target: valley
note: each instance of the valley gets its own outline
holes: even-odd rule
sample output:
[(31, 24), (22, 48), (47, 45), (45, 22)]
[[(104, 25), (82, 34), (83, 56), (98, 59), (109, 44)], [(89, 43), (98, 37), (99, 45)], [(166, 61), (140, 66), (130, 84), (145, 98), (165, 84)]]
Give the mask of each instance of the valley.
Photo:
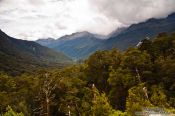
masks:
[(121, 0), (49, 0), (0, 0), (0, 116), (141, 116), (174, 116), (175, 114), (175, 0), (170, 0), (165, 1), (161, 0)]

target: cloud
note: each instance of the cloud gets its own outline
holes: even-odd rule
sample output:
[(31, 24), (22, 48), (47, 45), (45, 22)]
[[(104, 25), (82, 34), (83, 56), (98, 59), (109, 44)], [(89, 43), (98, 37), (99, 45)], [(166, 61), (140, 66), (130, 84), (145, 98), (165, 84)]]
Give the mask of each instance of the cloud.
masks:
[(89, 0), (90, 3), (93, 7), (95, 9), (99, 12), (110, 18), (114, 20), (118, 20), (120, 22), (125, 25), (129, 25), (133, 23), (137, 23), (145, 20), (151, 18), (160, 18), (165, 17), (169, 14), (173, 12), (175, 12), (175, 0)]
[(0, 0), (0, 28), (4, 31), (11, 36), (22, 39), (34, 40), (40, 38), (45, 38), (49, 37), (58, 38), (66, 34), (70, 34), (79, 31), (88, 31), (94, 33), (103, 34), (107, 34), (119, 27), (124, 26), (143, 21), (149, 18), (155, 17), (156, 18), (165, 17), (169, 14), (175, 11), (175, 0)]

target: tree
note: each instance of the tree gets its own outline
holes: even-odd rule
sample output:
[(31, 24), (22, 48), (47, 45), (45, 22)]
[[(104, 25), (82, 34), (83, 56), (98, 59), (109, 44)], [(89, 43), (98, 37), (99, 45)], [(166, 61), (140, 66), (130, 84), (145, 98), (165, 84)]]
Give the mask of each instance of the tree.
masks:
[(24, 116), (23, 113), (18, 113), (14, 111), (13, 110), (9, 105), (6, 109), (8, 111), (1, 116)]
[(156, 37), (158, 38), (153, 41), (153, 46), (157, 49), (155, 49), (157, 53), (158, 56), (163, 56), (164, 60), (167, 56), (174, 56), (175, 54), (175, 38), (174, 34), (169, 35), (163, 34), (163, 35)]
[(134, 49), (128, 49), (124, 54), (122, 62), (122, 66), (125, 68), (127, 68), (135, 72), (136, 71), (136, 67), (139, 71), (146, 70), (150, 69), (152, 65), (150, 55), (144, 51), (143, 52), (137, 49), (133, 48)]
[(96, 87), (95, 86), (95, 85), (92, 86), (93, 96), (91, 110), (92, 116), (110, 116), (108, 115), (112, 114), (112, 110), (113, 110), (108, 101), (108, 99), (105, 94), (105, 93), (100, 94)]
[(154, 85), (154, 86), (151, 87), (152, 91), (151, 89), (151, 98), (150, 99), (153, 105), (154, 104), (156, 106), (158, 106), (164, 108), (168, 107), (169, 106), (167, 100), (167, 98), (162, 87)]
[(109, 98), (112, 105), (115, 109), (124, 111), (125, 110), (125, 106), (126, 98), (128, 93), (128, 89), (134, 86), (139, 82), (135, 75), (132, 74), (131, 71), (130, 71), (126, 69), (119, 68), (117, 69), (111, 69), (110, 76), (108, 80), (108, 82), (110, 86)]
[[(87, 85), (86, 81), (82, 80), (84, 79), (84, 75), (83, 70), (81, 66), (77, 65), (78, 66), (73, 66), (63, 69), (65, 70), (60, 71), (60, 74), (53, 74), (58, 78), (62, 77), (61, 78), (60, 83), (58, 80), (57, 82), (58, 88), (55, 92), (56, 96), (56, 100), (58, 105), (57, 106), (60, 112), (65, 113), (63, 114), (67, 115), (70, 113), (68, 113), (70, 110), (71, 114), (72, 115), (80, 115), (83, 111), (84, 110), (81, 105), (81, 102), (83, 98), (83, 96), (85, 96), (89, 94), (89, 91), (87, 90), (86, 83)], [(56, 75), (60, 75), (60, 77), (59, 77)]]
[(156, 52), (156, 50), (155, 46), (154, 46), (152, 41), (147, 39), (146, 39), (142, 40), (142, 42), (141, 47), (140, 45), (138, 49), (142, 51), (142, 52), (146, 51), (150, 56), (151, 57), (151, 61), (154, 63), (155, 60), (158, 56), (158, 52)]
[(125, 112), (123, 112), (119, 110), (113, 110), (113, 113), (108, 116), (127, 116), (129, 115)]
[(92, 84), (93, 83), (95, 84), (97, 88), (101, 91), (105, 91), (107, 94), (109, 87), (109, 86), (107, 82), (107, 81), (109, 77), (110, 69), (111, 67), (116, 68), (118, 67), (121, 61), (121, 53), (117, 50), (115, 49), (111, 51), (98, 51), (89, 57), (89, 58), (86, 62), (87, 64), (86, 73), (88, 81)]
[(131, 72), (133, 76), (134, 74), (136, 78), (137, 76), (137, 78), (139, 82), (139, 83), (147, 81), (146, 80), (146, 78), (143, 78), (142, 74), (144, 73), (142, 72), (148, 71), (152, 72), (153, 68), (153, 64), (152, 64), (150, 55), (145, 51), (141, 51), (137, 49), (133, 48), (135, 49), (129, 49), (124, 53), (122, 63), (121, 62), (122, 69), (124, 69), (130, 71), (130, 74)]
[(34, 110), (35, 114), (39, 115), (43, 115), (50, 116), (51, 112), (50, 110), (50, 106), (53, 105), (53, 100), (55, 96), (55, 94), (53, 92), (57, 86), (56, 83), (55, 84), (53, 78), (49, 78), (48, 76), (49, 76), (47, 72), (45, 75), (45, 78), (40, 88), (40, 90), (37, 97), (36, 96), (35, 101), (39, 103), (38, 105), (40, 106)]
[(142, 108), (147, 107), (151, 107), (153, 106), (145, 94), (144, 90), (143, 89), (145, 86), (145, 84), (143, 83), (137, 86), (135, 86), (129, 89), (128, 94), (127, 100), (126, 103), (126, 110), (129, 115), (134, 116), (136, 112), (142, 111)]
[(0, 73), (0, 101), (1, 99), (0, 106), (0, 113), (3, 113), (8, 105), (16, 105), (13, 103), (17, 103), (13, 101), (15, 101), (15, 99), (13, 99), (15, 95), (16, 87), (16, 83), (14, 79), (10, 76), (7, 75), (3, 73)]

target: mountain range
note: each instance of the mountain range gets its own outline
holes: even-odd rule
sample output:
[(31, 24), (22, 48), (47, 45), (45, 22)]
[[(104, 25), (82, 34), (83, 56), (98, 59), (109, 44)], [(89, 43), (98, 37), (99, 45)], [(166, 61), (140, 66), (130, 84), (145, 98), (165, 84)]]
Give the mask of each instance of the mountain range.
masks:
[(53, 49), (57, 51), (61, 51), (62, 52), (71, 58), (75, 60), (84, 59), (86, 58), (93, 53), (98, 50), (109, 50), (115, 48), (117, 48), (121, 50), (125, 50), (130, 47), (136, 46), (138, 42), (147, 37), (151, 38), (155, 36), (160, 33), (164, 32), (171, 33), (175, 31), (175, 13), (172, 13), (172, 14), (165, 18), (160, 19), (156, 19), (152, 18), (153, 19), (148, 19), (147, 21), (136, 24), (134, 24), (128, 27), (119, 28), (112, 32), (107, 36), (102, 36), (94, 34), (88, 32), (84, 32), (72, 33), (74, 34), (64, 36), (55, 40), (56, 39), (40, 39), (35, 42)]
[(152, 18), (153, 19), (148, 19), (147, 21), (136, 24), (134, 24), (125, 29), (115, 36), (113, 36), (109, 37), (102, 46), (99, 46), (103, 49), (107, 49), (118, 48), (121, 50), (125, 50), (129, 47), (135, 46), (138, 42), (147, 37), (151, 38), (156, 36), (158, 34), (163, 32), (170, 33), (174, 32), (175, 30), (175, 13), (172, 14), (165, 18), (160, 19), (156, 19)]
[(74, 34), (64, 36), (56, 40), (52, 39), (40, 39), (36, 41), (36, 42), (40, 44), (48, 47), (53, 49), (57, 51), (61, 51), (66, 55), (73, 59), (74, 60), (87, 58), (88, 56), (98, 50), (99, 46), (101, 46), (105, 40), (104, 41), (105, 37), (106, 36), (102, 36), (94, 34), (87, 32), (79, 32), (75, 33), (72, 33)]
[(43, 46), (37, 43), (32, 41), (28, 41), (16, 39), (9, 36), (2, 31), (0, 29), (0, 71), (8, 72), (12, 74), (13, 75), (17, 75), (24, 72), (32, 72), (40, 68), (56, 66), (60, 66), (65, 63), (70, 63), (71, 61), (71, 59), (62, 53), (61, 52), (57, 52), (53, 50)]
[(129, 47), (135, 46), (143, 39), (148, 37), (151, 38), (162, 32), (170, 33), (175, 32), (175, 13), (174, 13), (165, 18), (159, 19), (150, 19), (144, 22), (121, 28), (115, 30), (106, 36), (94, 34), (85, 31), (81, 32), (74, 33), (70, 35), (66, 35), (60, 38), (56, 39), (51, 38), (45, 39), (40, 39), (35, 42), (33, 41), (29, 41), (17, 39), (9, 36), (0, 29), (0, 71), (8, 72), (13, 75), (17, 75), (22, 73), (27, 72), (31, 73), (39, 69), (50, 67), (61, 67), (67, 64), (72, 63), (72, 59), (76, 61), (77, 60), (85, 59), (96, 51), (99, 50), (109, 50), (115, 48), (117, 48), (121, 50), (125, 50)]

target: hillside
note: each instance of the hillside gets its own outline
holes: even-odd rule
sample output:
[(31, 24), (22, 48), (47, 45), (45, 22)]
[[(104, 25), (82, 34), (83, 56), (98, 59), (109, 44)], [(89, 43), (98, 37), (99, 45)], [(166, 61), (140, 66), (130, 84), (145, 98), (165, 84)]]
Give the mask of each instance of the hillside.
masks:
[(63, 54), (59, 52), (56, 52), (46, 47), (40, 45), (34, 42), (30, 41), (21, 40), (10, 37), (6, 34), (4, 32), (0, 31), (0, 71), (3, 71), (8, 72), (15, 75), (24, 72), (31, 72), (39, 68), (47, 67), (48, 66), (56, 66), (60, 65), (60, 66), (71, 61), (68, 57)]

